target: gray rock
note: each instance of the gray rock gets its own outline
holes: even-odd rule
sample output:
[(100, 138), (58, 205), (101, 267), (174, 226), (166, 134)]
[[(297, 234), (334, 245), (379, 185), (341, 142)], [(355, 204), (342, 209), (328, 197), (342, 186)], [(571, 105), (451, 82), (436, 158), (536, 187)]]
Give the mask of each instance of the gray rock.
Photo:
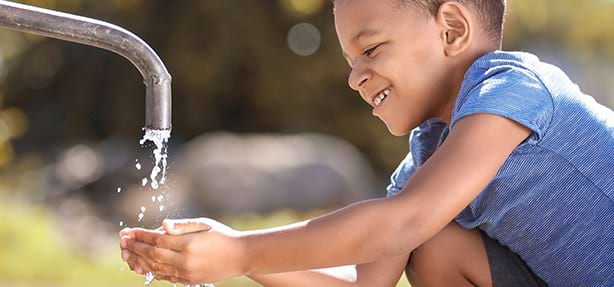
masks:
[(242, 135), (220, 132), (201, 136), (186, 144), (174, 162), (170, 177), (169, 189), (178, 205), (187, 204), (193, 209), (211, 212), (260, 212), (283, 208), (309, 209), (330, 207), (346, 204), (367, 198), (374, 191), (375, 177), (372, 169), (358, 150), (348, 143), (336, 137), (314, 134), (280, 135)]

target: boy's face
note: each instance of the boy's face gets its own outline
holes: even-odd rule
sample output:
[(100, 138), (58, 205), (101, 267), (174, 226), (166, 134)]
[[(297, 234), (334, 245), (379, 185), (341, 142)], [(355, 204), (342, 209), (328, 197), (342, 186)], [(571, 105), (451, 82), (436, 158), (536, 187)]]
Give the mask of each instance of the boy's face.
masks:
[(419, 15), (415, 7), (398, 7), (397, 0), (336, 0), (335, 22), (337, 33), (344, 55), (352, 69), (349, 78), (349, 86), (358, 91), (363, 99), (373, 107), (373, 114), (381, 119), (387, 126), (390, 132), (395, 135), (404, 135), (430, 117), (442, 117), (451, 96), (449, 85), (446, 81), (445, 57), (440, 29), (433, 17)]

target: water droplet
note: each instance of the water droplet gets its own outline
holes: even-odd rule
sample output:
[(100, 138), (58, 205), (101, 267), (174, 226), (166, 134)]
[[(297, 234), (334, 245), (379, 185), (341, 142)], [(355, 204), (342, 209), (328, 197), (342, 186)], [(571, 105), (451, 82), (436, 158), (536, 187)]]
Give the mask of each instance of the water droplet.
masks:
[(143, 178), (142, 181), (142, 186), (146, 186), (148, 181), (148, 179), (147, 178)]
[(155, 278), (155, 274), (152, 272), (148, 272), (147, 274), (146, 272), (145, 278), (144, 285), (147, 286), (151, 285)]
[(164, 209), (164, 205), (162, 205), (159, 207), (159, 211), (162, 212)]
[(152, 202), (155, 202), (156, 201), (156, 197), (154, 196), (151, 197)]
[(157, 198), (158, 202), (163, 202), (161, 201), (165, 198), (161, 195), (160, 194)]
[(119, 224), (119, 226), (123, 226), (123, 221), (120, 221)]
[(146, 211), (146, 207), (145, 206), (141, 206), (140, 210), (142, 210), (140, 211), (144, 213)]
[(150, 177), (151, 181), (151, 187), (155, 189), (156, 189), (159, 187), (158, 182), (156, 179), (156, 178), (161, 171), (163, 169), (159, 168), (161, 167), (155, 166), (152, 170)]
[(118, 187), (117, 189), (117, 193), (120, 193), (121, 191), (121, 187)]
[(137, 162), (135, 165), (135, 166), (137, 170), (141, 170), (141, 164)]
[(143, 212), (142, 214), (141, 212), (138, 217), (138, 221), (141, 222), (144, 216)]

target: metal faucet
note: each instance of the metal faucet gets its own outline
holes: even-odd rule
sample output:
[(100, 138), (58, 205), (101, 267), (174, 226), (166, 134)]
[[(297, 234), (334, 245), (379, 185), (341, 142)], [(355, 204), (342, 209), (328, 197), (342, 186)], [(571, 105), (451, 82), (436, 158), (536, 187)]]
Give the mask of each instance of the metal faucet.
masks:
[(139, 71), (143, 77), (146, 88), (146, 102), (145, 129), (171, 130), (171, 77), (166, 68), (156, 53), (141, 39), (132, 33), (118, 26), (98, 20), (7, 1), (0, 0), (0, 27), (78, 43), (93, 46), (112, 51), (128, 59)]

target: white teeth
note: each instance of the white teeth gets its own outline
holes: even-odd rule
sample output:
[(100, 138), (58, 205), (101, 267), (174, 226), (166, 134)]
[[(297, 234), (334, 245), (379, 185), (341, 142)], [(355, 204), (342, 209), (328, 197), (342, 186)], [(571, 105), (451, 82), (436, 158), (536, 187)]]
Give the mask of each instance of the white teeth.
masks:
[(376, 107), (377, 106), (391, 93), (390, 89), (387, 89), (377, 95), (374, 99), (373, 101)]
[(381, 99), (382, 100), (380, 96), (379, 95), (375, 97), (374, 102), (375, 106), (377, 106), (381, 103)]

